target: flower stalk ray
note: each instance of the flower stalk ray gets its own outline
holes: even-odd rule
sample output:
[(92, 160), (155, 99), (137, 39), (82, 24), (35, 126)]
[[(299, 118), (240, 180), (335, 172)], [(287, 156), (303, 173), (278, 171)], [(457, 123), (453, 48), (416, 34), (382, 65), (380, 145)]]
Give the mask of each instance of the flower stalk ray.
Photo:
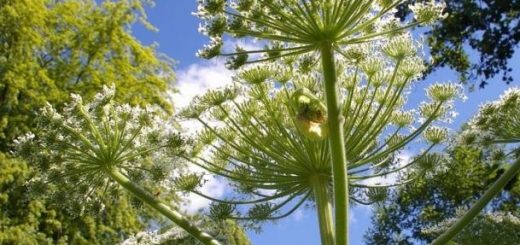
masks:
[[(79, 95), (71, 95), (73, 101), (64, 108), (60, 115), (50, 104), (42, 110), (42, 114), (39, 118), (38, 135), (30, 134), (17, 140), (17, 154), (35, 164), (43, 170), (41, 178), (32, 181), (57, 184), (66, 187), (71, 200), (81, 201), (82, 209), (96, 209), (94, 205), (103, 205), (103, 200), (111, 197), (107, 191), (117, 191), (119, 185), (138, 199), (166, 217), (204, 244), (217, 245), (221, 243), (194, 225), (187, 217), (167, 205), (141, 186), (149, 186), (151, 182), (155, 184), (154, 188), (165, 195), (171, 191), (169, 185), (170, 173), (174, 167), (176, 171), (183, 171), (183, 165), (168, 162), (177, 159), (183, 154), (186, 143), (156, 109), (134, 107), (127, 105), (117, 105), (113, 100), (115, 87), (104, 87), (102, 92), (96, 95), (92, 102), (85, 104)], [(166, 196), (171, 199), (172, 193)], [(62, 201), (66, 206), (68, 201)]]
[[(197, 190), (198, 184), (186, 184), (179, 180), (186, 188), (178, 187), (216, 202), (212, 208), (216, 218), (233, 218), (257, 225), (263, 221), (285, 217), (303, 203), (316, 204), (318, 196), (331, 198), (333, 183), (332, 159), (329, 140), (332, 130), (329, 122), (333, 116), (325, 105), (324, 77), (320, 76), (321, 68), (315, 63), (308, 67), (308, 56), (301, 59), (286, 59), (276, 62), (245, 67), (238, 70), (233, 85), (222, 89), (210, 91), (194, 100), (191, 105), (179, 112), (180, 120), (199, 122), (203, 129), (194, 137), (196, 146), (185, 158), (194, 164), (212, 173), (225, 177), (236, 190), (236, 194), (222, 199), (213, 197)], [(349, 160), (344, 166), (350, 188), (347, 198), (361, 204), (373, 203), (382, 197), (385, 188), (411, 182), (436, 165), (440, 158), (430, 152), (448, 137), (447, 130), (434, 125), (441, 125), (451, 109), (453, 100), (461, 94), (461, 87), (450, 84), (433, 84), (427, 91), (430, 102), (423, 102), (417, 110), (404, 110), (406, 92), (421, 71), (419, 64), (415, 64), (413, 75), (410, 70), (410, 60), (416, 61), (415, 57), (407, 57), (398, 62), (385, 55), (384, 47), (370, 49), (372, 54), (381, 62), (380, 69), (373, 71), (364, 62), (374, 62), (371, 56), (357, 63), (341, 58), (337, 59), (338, 64), (343, 70), (338, 77), (339, 115), (340, 126), (346, 133), (342, 138), (346, 143), (344, 149)], [(398, 154), (409, 143), (421, 137), (426, 148), (408, 163), (399, 163)], [(366, 184), (366, 180), (389, 175), (396, 173), (404, 175), (397, 182), (389, 184)], [(318, 215), (324, 218), (322, 224), (329, 227), (321, 232), (324, 243), (331, 242), (327, 232), (334, 222), (327, 220), (332, 217), (322, 213), (327, 212), (322, 200)], [(317, 178), (320, 185), (326, 188), (315, 188)], [(326, 193), (316, 193), (317, 189), (326, 190)], [(450, 99), (444, 99), (447, 93)]]
[[(328, 116), (326, 124), (318, 121), (299, 122), (295, 127), (303, 128), (306, 136), (329, 139), (328, 152), (320, 151), (312, 151), (312, 143), (297, 135), (289, 142), (278, 142), (275, 134), (272, 142), (264, 142), (262, 147), (255, 146), (260, 140), (249, 132), (240, 132), (245, 128), (234, 125), (234, 129), (244, 138), (243, 142), (256, 148), (258, 155), (266, 156), (272, 161), (277, 162), (289, 160), (286, 154), (278, 153), (279, 149), (290, 149), (300, 161), (286, 163), (287, 166), (307, 165), (306, 170), (321, 166), (315, 173), (326, 171), (332, 172), (335, 214), (335, 244), (342, 245), (348, 244), (348, 230), (347, 226), (349, 185), (347, 170), (349, 166), (356, 163), (346, 162), (355, 158), (366, 159), (361, 152), (367, 153), (375, 143), (391, 117), (394, 106), (398, 104), (404, 87), (399, 86), (395, 89), (383, 89), (383, 100), (391, 103), (375, 103), (382, 106), (375, 110), (370, 106), (362, 107), (360, 101), (352, 101), (355, 93), (360, 92), (366, 96), (356, 97), (362, 101), (373, 96), (369, 104), (373, 104), (376, 99), (377, 92), (368, 94), (362, 90), (347, 90), (346, 107), (342, 100), (344, 98), (340, 91), (342, 79), (338, 75), (344, 71), (338, 62), (340, 55), (350, 62), (350, 66), (357, 67), (364, 55), (350, 49), (365, 43), (384, 42), (390, 37), (384, 53), (396, 61), (395, 72), (405, 58), (413, 56), (413, 45), (403, 33), (406, 29), (423, 24), (429, 24), (442, 17), (443, 5), (434, 2), (411, 6), (416, 17), (409, 23), (403, 24), (392, 17), (392, 11), (404, 1), (383, 0), (379, 1), (357, 0), (327, 0), (321, 1), (299, 0), (239, 0), (235, 1), (217, 0), (199, 0), (199, 8), (195, 14), (203, 21), (200, 31), (210, 37), (211, 43), (198, 52), (198, 56), (205, 58), (212, 58), (222, 54), (229, 57), (227, 65), (232, 69), (236, 69), (246, 64), (272, 62), (276, 62), (282, 59), (291, 60), (298, 56), (306, 56), (310, 62), (306, 65), (313, 66), (319, 60), (322, 65), (322, 99), (326, 99), (326, 105)], [(267, 45), (262, 49), (245, 50), (237, 45), (236, 52), (222, 52), (224, 39), (258, 39)], [(392, 79), (386, 79), (393, 83), (407, 84), (416, 74), (418, 67), (413, 67), (405, 72), (404, 78), (394, 73)], [(373, 153), (373, 158), (365, 162), (365, 164), (392, 153), (405, 145), (400, 143), (393, 149), (389, 149), (381, 154)], [(291, 136), (284, 127), (289, 123), (275, 120), (274, 124), (283, 134)], [(332, 159), (331, 164), (321, 164), (314, 161), (305, 162), (320, 155), (325, 159)], [(365, 72), (369, 80), (364, 86), (369, 87), (374, 73)], [(276, 111), (267, 110), (270, 117), (277, 118)], [(232, 150), (245, 151), (234, 145), (229, 145)], [(384, 88), (392, 88), (394, 84), (385, 84)], [(415, 63), (408, 61), (408, 69)], [(340, 105), (346, 110), (342, 115)], [(296, 142), (294, 149), (289, 146)], [(358, 87), (355, 80), (353, 88)], [(252, 59), (248, 55), (257, 55)], [(426, 128), (422, 127), (418, 135)], [(287, 173), (282, 175), (289, 175), (297, 173)], [(261, 179), (269, 178), (263, 175)], [(217, 136), (224, 141), (223, 137)]]

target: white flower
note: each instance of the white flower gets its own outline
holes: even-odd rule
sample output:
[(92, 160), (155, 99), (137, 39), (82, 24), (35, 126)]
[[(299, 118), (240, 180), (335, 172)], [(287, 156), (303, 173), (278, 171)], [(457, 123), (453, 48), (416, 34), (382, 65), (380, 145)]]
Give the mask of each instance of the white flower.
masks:
[(447, 14), (442, 14), (446, 6), (446, 2), (440, 2), (433, 0), (429, 2), (417, 2), (413, 5), (409, 6), (409, 7), (414, 14), (416, 20), (421, 23), (427, 24), (431, 24), (440, 19), (443, 19), (447, 17)]

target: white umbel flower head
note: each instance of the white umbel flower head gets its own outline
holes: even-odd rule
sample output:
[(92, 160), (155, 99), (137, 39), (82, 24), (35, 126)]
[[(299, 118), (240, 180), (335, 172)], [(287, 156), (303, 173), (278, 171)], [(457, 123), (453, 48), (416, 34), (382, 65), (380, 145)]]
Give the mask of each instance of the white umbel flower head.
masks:
[(431, 0), (428, 2), (417, 2), (409, 7), (413, 13), (416, 20), (421, 23), (428, 24), (426, 25), (432, 24), (438, 20), (446, 18), (448, 14), (443, 13), (446, 6), (445, 2), (434, 1), (436, 0)]
[[(146, 185), (150, 181), (157, 184), (157, 188), (161, 188), (161, 182), (166, 181), (171, 169), (175, 167), (181, 169), (182, 165), (175, 165), (168, 162), (185, 152), (183, 146), (184, 142), (169, 121), (164, 120), (159, 109), (134, 107), (127, 105), (119, 105), (114, 102), (115, 87), (104, 87), (102, 92), (94, 96), (92, 103), (85, 103), (80, 95), (71, 95), (72, 102), (66, 105), (61, 114), (49, 104), (43, 108), (38, 118), (38, 128), (36, 135), (30, 134), (17, 140), (17, 149), (16, 154), (37, 165), (42, 171), (41, 181), (35, 185), (55, 184), (65, 188), (48, 188), (57, 192), (48, 194), (62, 200), (64, 195), (68, 195), (67, 199), (59, 201), (64, 207), (73, 209), (79, 205), (83, 209), (91, 204), (96, 204), (106, 193), (104, 189), (118, 190), (115, 188), (107, 188), (113, 184), (107, 172), (115, 168), (132, 180)], [(68, 194), (60, 190), (69, 188)], [(70, 214), (79, 215), (76, 209)], [(166, 189), (163, 193), (169, 193)]]

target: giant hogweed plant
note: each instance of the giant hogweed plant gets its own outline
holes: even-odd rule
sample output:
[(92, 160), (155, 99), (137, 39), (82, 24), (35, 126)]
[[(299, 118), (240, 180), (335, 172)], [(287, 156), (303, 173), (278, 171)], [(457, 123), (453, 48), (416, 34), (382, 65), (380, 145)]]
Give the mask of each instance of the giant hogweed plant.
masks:
[[(349, 181), (347, 173), (348, 165), (352, 166), (359, 156), (348, 154), (343, 123), (353, 125), (354, 121), (345, 119), (354, 115), (342, 116), (342, 110), (349, 112), (350, 107), (341, 108), (342, 103), (338, 89), (339, 82), (337, 60), (339, 56), (348, 56), (345, 49), (359, 44), (373, 42), (378, 40), (398, 44), (389, 46), (386, 52), (392, 59), (396, 67), (399, 67), (406, 57), (410, 55), (410, 44), (399, 41), (403, 36), (395, 36), (412, 27), (431, 23), (442, 16), (443, 5), (433, 1), (423, 4), (417, 4), (411, 7), (415, 17), (408, 23), (402, 23), (391, 17), (396, 6), (405, 1), (399, 0), (325, 0), (321, 1), (305, 0), (199, 0), (199, 8), (196, 14), (203, 21), (200, 30), (211, 38), (211, 43), (198, 53), (200, 57), (209, 58), (220, 56), (230, 56), (228, 67), (237, 68), (245, 64), (271, 61), (286, 57), (308, 54), (317, 58), (321, 65), (320, 74), (327, 114), (327, 126), (330, 133), (328, 137), (332, 172), (335, 228), (335, 243), (341, 245), (348, 244), (348, 224), (349, 192), (348, 185)], [(265, 48), (254, 50), (246, 50), (241, 47), (236, 47), (236, 52), (228, 53), (221, 52), (225, 41), (233, 41), (233, 39), (257, 39), (266, 44)]]
[[(62, 187), (51, 190), (60, 190), (48, 195), (55, 198), (57, 203), (70, 210), (72, 215), (81, 215), (82, 210), (90, 210), (97, 212), (103, 210), (103, 204), (119, 191), (120, 186), (142, 202), (163, 215), (203, 244), (218, 245), (218, 241), (198, 227), (187, 217), (166, 203), (176, 203), (175, 194), (171, 186), (172, 170), (180, 174), (185, 171), (178, 156), (183, 154), (188, 145), (159, 111), (151, 107), (143, 108), (126, 105), (119, 105), (114, 102), (115, 88), (104, 87), (103, 92), (97, 94), (90, 103), (85, 103), (79, 95), (71, 94), (72, 102), (66, 105), (61, 114), (49, 104), (43, 108), (38, 119), (37, 135), (29, 134), (16, 140), (17, 154), (34, 164), (41, 170), (39, 175), (35, 176), (28, 185), (37, 188), (32, 191), (43, 192), (48, 191), (39, 187), (45, 187), (48, 183)], [(167, 197), (163, 202), (158, 196)]]
[[(187, 120), (195, 120), (204, 126), (197, 137), (196, 146), (188, 160), (212, 173), (225, 177), (236, 189), (236, 194), (220, 200), (197, 190), (203, 176), (188, 175), (175, 181), (179, 188), (195, 193), (216, 202), (209, 211), (212, 217), (222, 219), (234, 219), (257, 222), (285, 218), (306, 203), (315, 203), (319, 222), (322, 244), (334, 244), (334, 228), (331, 199), (333, 188), (333, 181), (331, 144), (328, 139), (337, 133), (330, 128), (330, 115), (324, 103), (326, 94), (322, 86), (324, 79), (310, 56), (299, 59), (286, 58), (282, 61), (245, 67), (238, 71), (233, 85), (224, 89), (211, 91), (195, 99), (192, 104), (180, 112), (180, 116)], [(342, 69), (337, 69), (341, 121), (339, 125), (345, 133), (342, 138), (345, 143), (343, 150), (349, 160), (345, 166), (350, 188), (349, 197), (354, 203), (369, 204), (385, 198), (386, 188), (407, 183), (434, 167), (440, 156), (430, 152), (447, 138), (449, 132), (440, 126), (451, 116), (453, 100), (462, 94), (461, 87), (450, 83), (432, 85), (426, 90), (429, 99), (414, 109), (407, 109), (407, 96), (416, 78), (420, 76), (424, 68), (422, 60), (414, 54), (415, 48), (409, 36), (404, 35), (378, 45), (357, 45), (345, 51), (348, 58), (337, 58), (337, 62)], [(413, 140), (423, 142), (424, 150), (409, 162), (400, 162), (399, 153)], [(392, 183), (369, 184), (369, 180), (406, 172), (403, 177)], [(390, 52), (397, 45), (408, 53), (397, 63)]]
[(470, 225), (472, 220), (479, 214), (494, 197), (501, 193), (504, 188), (520, 171), (520, 148), (517, 147), (520, 142), (520, 89), (516, 88), (512, 88), (505, 92), (499, 100), (482, 105), (478, 113), (468, 124), (466, 128), (459, 137), (459, 144), (467, 144), (478, 147), (482, 147), (498, 145), (502, 149), (500, 154), (494, 154), (500, 157), (494, 160), (502, 162), (508, 166), (507, 170), (492, 184), (472, 206), (469, 210), (455, 220), (447, 220), (444, 227), (435, 227), (445, 232), (435, 240), (432, 244), (444, 244), (448, 242), (463, 230), (466, 226)]

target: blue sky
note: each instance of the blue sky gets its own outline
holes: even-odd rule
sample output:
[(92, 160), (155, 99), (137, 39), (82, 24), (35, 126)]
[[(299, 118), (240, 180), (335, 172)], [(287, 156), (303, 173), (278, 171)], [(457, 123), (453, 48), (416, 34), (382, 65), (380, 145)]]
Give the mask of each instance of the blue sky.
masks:
[[(147, 12), (150, 20), (159, 30), (158, 32), (151, 32), (138, 25), (133, 28), (134, 34), (145, 44), (157, 43), (159, 52), (164, 53), (178, 62), (175, 67), (178, 77), (178, 84), (182, 94), (176, 98), (187, 98), (197, 92), (211, 88), (217, 87), (229, 81), (232, 73), (224, 69), (222, 64), (217, 62), (200, 60), (194, 55), (198, 49), (207, 43), (207, 39), (197, 32), (199, 24), (198, 19), (190, 14), (196, 10), (196, 0), (157, 0), (154, 8), (150, 8)], [(292, 216), (273, 224), (264, 225), (264, 230), (261, 234), (250, 233), (253, 244), (262, 245), (266, 244), (270, 245), (295, 244), (308, 245), (319, 244), (319, 232), (314, 210), (310, 208), (304, 208)], [(472, 115), (477, 111), (479, 105), (484, 101), (496, 99), (508, 87), (502, 82), (496, 79), (488, 83), (492, 85), (484, 90), (479, 90), (467, 94), (468, 100), (464, 103), (456, 103), (456, 109), (460, 114), (452, 125), (455, 130)], [(350, 230), (350, 237), (352, 245), (363, 244), (362, 239), (364, 233), (370, 223), (370, 207), (357, 206), (351, 211)], [(447, 69), (442, 69), (429, 76), (427, 80), (421, 82), (413, 88), (412, 94), (417, 94), (421, 96), (412, 96), (410, 103), (417, 103), (424, 93), (424, 87), (433, 81), (457, 81), (455, 73)], [(216, 184), (211, 187), (207, 191), (221, 193), (223, 189)], [(513, 60), (513, 64), (520, 61), (518, 51)], [(515, 70), (513, 75), (518, 81), (520, 78), (519, 71)], [(206, 204), (201, 200), (195, 200), (200, 205)], [(188, 102), (183, 101), (179, 104)]]

